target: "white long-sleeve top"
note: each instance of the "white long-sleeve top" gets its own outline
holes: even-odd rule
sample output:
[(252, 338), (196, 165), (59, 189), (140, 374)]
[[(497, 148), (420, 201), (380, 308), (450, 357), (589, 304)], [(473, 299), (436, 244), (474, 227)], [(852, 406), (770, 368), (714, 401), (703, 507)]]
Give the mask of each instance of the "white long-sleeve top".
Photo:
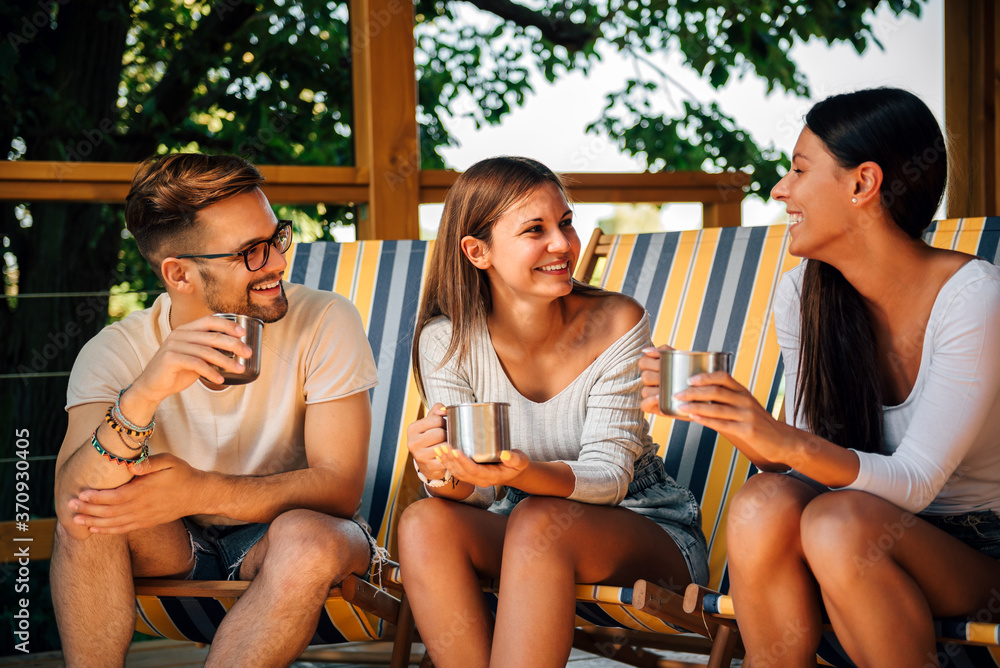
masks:
[[(1000, 511), (1000, 302), (1000, 268), (982, 260), (972, 260), (957, 271), (941, 288), (931, 312), (924, 337), (917, 379), (908, 397), (898, 406), (884, 406), (884, 454), (863, 452), (854, 448), (860, 460), (860, 471), (854, 482), (845, 488), (870, 492), (912, 512), (945, 515), (987, 510)], [(793, 415), (799, 358), (800, 298), (804, 264), (786, 273), (776, 293), (775, 324), (785, 364), (787, 421), (806, 430), (803, 418)]]
[[(615, 505), (621, 502), (633, 477), (634, 465), (641, 455), (655, 449), (641, 407), (641, 383), (637, 363), (644, 347), (651, 345), (648, 314), (641, 321), (609, 347), (559, 394), (542, 403), (531, 401), (520, 394), (507, 378), (485, 327), (471, 339), (468, 355), (459, 367), (456, 356), (441, 364), (450, 341), (452, 328), (450, 320), (442, 316), (430, 321), (422, 330), (419, 343), (420, 367), (426, 399), (429, 405), (439, 402), (446, 406), (472, 402), (509, 402), (511, 448), (523, 450), (534, 461), (563, 461), (570, 466), (575, 476), (575, 487), (568, 499), (595, 504)], [(493, 499), (493, 491), (479, 489), (468, 501), (487, 506)]]

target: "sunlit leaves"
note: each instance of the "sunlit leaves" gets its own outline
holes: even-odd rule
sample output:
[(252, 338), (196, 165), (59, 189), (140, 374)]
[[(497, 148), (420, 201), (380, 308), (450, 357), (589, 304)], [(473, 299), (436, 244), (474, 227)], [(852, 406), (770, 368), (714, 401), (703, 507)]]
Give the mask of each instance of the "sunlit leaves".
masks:
[[(419, 67), (423, 134), (438, 146), (453, 143), (440, 119), (449, 116), (469, 116), (477, 125), (498, 123), (531, 88), (531, 73), (536, 72), (551, 82), (569, 71), (586, 71), (608, 46), (645, 65), (672, 53), (715, 89), (723, 88), (735, 77), (755, 76), (762, 79), (768, 92), (779, 90), (802, 96), (809, 94), (808, 82), (789, 56), (793, 44), (817, 39), (829, 43), (847, 41), (859, 52), (875, 43), (873, 3), (856, 0), (821, 2), (798, 0), (725, 0), (709, 3), (698, 0), (624, 0), (515, 3), (511, 0), (469, 0), (473, 5), (504, 19), (491, 21), (466, 11), (459, 12), (450, 0), (417, 0)], [(606, 135), (627, 153), (644, 158), (651, 169), (739, 169), (753, 174), (753, 191), (765, 193), (777, 178), (776, 166), (783, 156), (771, 148), (761, 149), (739, 123), (736, 114), (691, 98), (685, 93), (677, 114), (666, 114), (649, 101), (657, 96), (676, 95), (669, 77), (661, 75), (634, 81), (610, 100), (602, 116), (588, 127), (589, 131)], [(890, 0), (892, 12), (920, 14), (919, 0)], [(432, 147), (423, 146), (425, 163)]]

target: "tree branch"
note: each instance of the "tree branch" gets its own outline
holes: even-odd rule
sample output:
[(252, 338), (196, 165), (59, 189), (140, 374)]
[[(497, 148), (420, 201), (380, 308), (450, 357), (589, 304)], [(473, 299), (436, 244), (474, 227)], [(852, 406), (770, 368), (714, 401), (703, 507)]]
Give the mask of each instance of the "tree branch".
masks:
[(532, 26), (540, 30), (544, 38), (571, 51), (579, 51), (597, 40), (600, 36), (599, 26), (603, 23), (603, 19), (593, 23), (578, 24), (559, 14), (544, 14), (508, 0), (468, 0), (475, 6), (496, 16), (524, 27)]
[[(194, 32), (189, 36), (184, 47), (175, 56), (161, 80), (144, 103), (144, 113), (129, 130), (127, 145), (140, 146), (147, 144), (144, 140), (154, 135), (157, 128), (172, 127), (178, 125), (190, 111), (191, 101), (198, 82), (204, 78), (210, 68), (218, 65), (225, 54), (225, 46), (258, 10), (258, 3), (241, 0), (218, 0), (211, 13), (202, 18)], [(163, 121), (156, 121), (155, 115), (163, 115)]]

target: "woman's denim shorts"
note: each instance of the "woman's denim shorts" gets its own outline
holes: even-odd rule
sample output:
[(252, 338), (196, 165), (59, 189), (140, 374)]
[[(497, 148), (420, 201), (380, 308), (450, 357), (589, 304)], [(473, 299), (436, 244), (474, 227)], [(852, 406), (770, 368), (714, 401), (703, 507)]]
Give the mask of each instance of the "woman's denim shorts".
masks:
[[(628, 488), (626, 496), (619, 505), (647, 517), (661, 527), (678, 547), (687, 565), (692, 582), (701, 585), (707, 584), (709, 578), (707, 542), (701, 527), (701, 513), (697, 502), (691, 491), (676, 484), (665, 472), (662, 460), (652, 451), (642, 455), (635, 465), (633, 479)], [(530, 496), (515, 488), (507, 487), (505, 497), (491, 505), (489, 511), (508, 516), (518, 502)]]
[(955, 515), (937, 515), (921, 514), (919, 517), (973, 548), (994, 559), (1000, 560), (1000, 515), (993, 511), (988, 510)]

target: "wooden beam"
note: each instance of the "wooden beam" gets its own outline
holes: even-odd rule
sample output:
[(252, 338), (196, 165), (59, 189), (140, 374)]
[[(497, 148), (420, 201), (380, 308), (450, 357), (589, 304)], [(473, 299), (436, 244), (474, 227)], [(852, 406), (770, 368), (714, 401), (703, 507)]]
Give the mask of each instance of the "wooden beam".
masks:
[(352, 204), (366, 201), (368, 197), (368, 189), (364, 186), (324, 185), (325, 186), (314, 185), (292, 184), (282, 185), (265, 182), (262, 189), (270, 202), (276, 204), (314, 204), (318, 202), (327, 203), (345, 203)]
[(742, 219), (742, 204), (741, 200), (737, 200), (726, 202), (709, 202), (704, 204), (703, 211), (703, 228), (729, 227), (737, 227), (741, 225)]
[[(673, 172), (564, 172), (560, 174), (571, 190), (594, 188), (622, 189), (637, 188), (679, 188), (683, 187), (725, 189), (742, 191), (743, 187), (748, 186), (751, 180), (749, 175), (739, 172), (708, 173), (697, 171), (677, 171)], [(448, 189), (454, 182), (461, 172), (447, 170), (426, 170), (420, 174), (420, 185), (424, 188), (439, 187)]]
[(368, 24), (361, 18), (367, 15), (367, 0), (349, 0), (349, 10), (351, 37), (352, 88), (353, 119), (351, 124), (354, 152), (354, 164), (364, 179), (366, 185), (370, 179), (371, 168), (372, 117), (370, 89), (367, 83), (371, 79), (370, 60), (363, 51), (369, 47), (370, 34)]
[(56, 518), (35, 518), (22, 523), (12, 521), (0, 522), (0, 543), (3, 547), (3, 552), (0, 556), (0, 563), (6, 563), (17, 564), (27, 548), (28, 560), (34, 562), (50, 560), (56, 522)]
[[(25, 201), (68, 201), (121, 203), (127, 195), (136, 166), (132, 163), (55, 162), (44, 161), (0, 161), (0, 200)], [(265, 179), (263, 190), (271, 202), (277, 204), (314, 204), (318, 202), (334, 203), (366, 201), (368, 196), (366, 177), (355, 167), (333, 167), (257, 165)]]
[[(741, 203), (745, 196), (744, 188), (750, 184), (750, 176), (737, 172), (714, 174), (698, 172), (650, 173), (565, 173), (561, 175), (568, 185), (572, 200), (584, 203), (632, 203), (645, 202), (659, 204), (671, 202), (700, 202), (706, 204), (705, 227), (738, 226), (741, 222)], [(452, 171), (431, 170), (420, 173), (420, 203), (439, 203), (444, 201), (448, 189), (460, 174)]]
[[(5, 181), (0, 183), (0, 200), (17, 201), (62, 201), (108, 203), (123, 203), (129, 189), (128, 184), (92, 183), (66, 183), (55, 189), (49, 184), (37, 182)], [(323, 186), (281, 185), (265, 183), (262, 189), (272, 204), (314, 204), (318, 202), (331, 203), (346, 203), (365, 202), (368, 197), (368, 189), (363, 186)]]
[[(0, 182), (11, 180), (58, 183), (103, 183), (130, 184), (137, 165), (130, 163), (28, 161), (0, 161)], [(256, 165), (268, 182), (285, 185), (364, 185), (368, 180), (354, 167), (332, 167), (277, 165)]]
[(416, 81), (414, 57), (414, 4), (408, 0), (352, 0), (352, 52), (355, 58), (367, 61), (353, 66), (355, 103), (368, 108), (360, 127), (359, 142), (365, 140), (368, 148), (357, 153), (370, 167), (368, 206), (361, 209), (357, 231), (358, 239), (414, 239), (419, 237), (418, 209), (420, 198), (419, 183), (420, 161), (416, 115)]
[(951, 145), (950, 158), (952, 162), (949, 178), (946, 216), (951, 217), (984, 216), (998, 214), (1000, 180), (1000, 131), (998, 127), (997, 110), (1000, 105), (1000, 88), (997, 84), (997, 77), (1000, 72), (1000, 50), (996, 47), (1000, 34), (1000, 16), (992, 0), (950, 0), (944, 4), (945, 42), (945, 113), (946, 129)]
[(94, 183), (65, 183), (55, 187), (51, 184), (42, 182), (20, 181), (0, 181), (0, 200), (29, 202), (34, 201), (86, 202), (105, 203), (123, 203), (128, 191), (128, 184)]
[(70, 182), (97, 182), (125, 184), (130, 183), (137, 166), (133, 163), (69, 162), (41, 161), (0, 161), (0, 181), (18, 180), (25, 181), (38, 181), (59, 183)]
[[(458, 177), (458, 172), (443, 170), (422, 171), (406, 169), (401, 172), (371, 171), (363, 167), (334, 167), (258, 165), (265, 178), (264, 192), (273, 204), (355, 203), (360, 204), (372, 202), (372, 197), (382, 197), (388, 220), (383, 217), (380, 230), (377, 214), (379, 204), (373, 205), (359, 227), (358, 238), (418, 238), (416, 204), (410, 217), (402, 204), (413, 199), (412, 186), (417, 188), (416, 201), (423, 203), (443, 203), (448, 190)], [(705, 227), (740, 225), (741, 204), (750, 178), (742, 173), (709, 174), (698, 172), (668, 173), (567, 173), (563, 175), (570, 187), (570, 194), (574, 201), (586, 203), (635, 203), (700, 202), (705, 204)], [(126, 196), (136, 165), (131, 163), (0, 161), (0, 200), (19, 201), (47, 201), (122, 202)]]

